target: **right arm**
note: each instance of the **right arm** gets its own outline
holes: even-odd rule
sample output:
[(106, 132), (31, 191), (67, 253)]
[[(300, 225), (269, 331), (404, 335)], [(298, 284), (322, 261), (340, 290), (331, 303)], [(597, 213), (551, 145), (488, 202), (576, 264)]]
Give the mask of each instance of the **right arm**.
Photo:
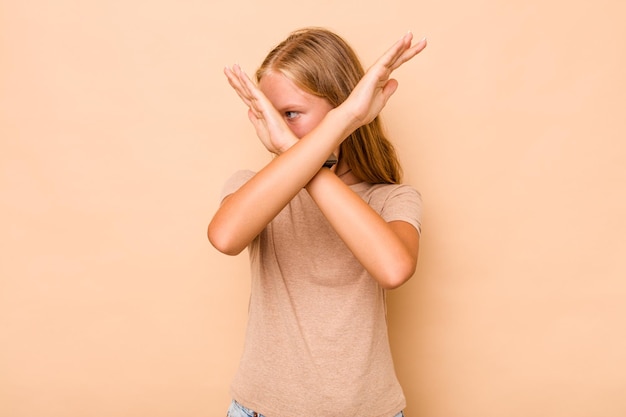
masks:
[(347, 118), (339, 107), (330, 111), (318, 126), (310, 133), (274, 159), (234, 193), (225, 198), (210, 223), (208, 229), (208, 237), (213, 246), (225, 254), (234, 255), (240, 253), (295, 196), (317, 173), (330, 154), (356, 128), (346, 122)]

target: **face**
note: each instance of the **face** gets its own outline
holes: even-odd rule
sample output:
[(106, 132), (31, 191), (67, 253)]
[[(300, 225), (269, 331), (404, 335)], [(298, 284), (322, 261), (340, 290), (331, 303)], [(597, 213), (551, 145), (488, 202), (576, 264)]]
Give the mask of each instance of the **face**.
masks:
[(265, 74), (261, 79), (259, 83), (259, 88), (266, 96), (282, 116), (294, 134), (300, 139), (316, 127), (325, 116), (333, 107), (326, 99), (313, 95), (301, 89), (280, 72), (272, 71)]

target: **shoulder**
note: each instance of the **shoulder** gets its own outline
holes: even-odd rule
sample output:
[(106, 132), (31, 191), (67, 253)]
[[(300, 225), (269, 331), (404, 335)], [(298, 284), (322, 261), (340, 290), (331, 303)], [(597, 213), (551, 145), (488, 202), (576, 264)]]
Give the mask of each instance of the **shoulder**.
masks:
[(250, 170), (239, 170), (232, 174), (226, 181), (222, 189), (220, 197), (220, 202), (229, 195), (235, 192), (243, 185), (251, 179), (257, 173)]
[(375, 184), (361, 183), (350, 187), (364, 199), (369, 202), (385, 204), (384, 203), (391, 200), (402, 199), (412, 200), (421, 202), (422, 198), (420, 192), (410, 185), (406, 184)]
[(372, 184), (362, 183), (354, 186), (353, 190), (358, 194), (376, 211), (388, 222), (400, 220), (405, 221), (415, 226), (418, 231), (421, 231), (422, 205), (422, 197), (419, 191), (412, 186), (407, 184)]

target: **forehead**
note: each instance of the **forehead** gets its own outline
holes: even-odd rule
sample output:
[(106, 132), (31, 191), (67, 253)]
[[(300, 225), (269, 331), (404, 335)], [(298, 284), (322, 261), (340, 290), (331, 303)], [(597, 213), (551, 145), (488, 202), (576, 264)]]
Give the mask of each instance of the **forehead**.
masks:
[(281, 72), (271, 71), (262, 76), (258, 84), (260, 89), (276, 107), (291, 102), (305, 104), (315, 102), (318, 97), (303, 90)]

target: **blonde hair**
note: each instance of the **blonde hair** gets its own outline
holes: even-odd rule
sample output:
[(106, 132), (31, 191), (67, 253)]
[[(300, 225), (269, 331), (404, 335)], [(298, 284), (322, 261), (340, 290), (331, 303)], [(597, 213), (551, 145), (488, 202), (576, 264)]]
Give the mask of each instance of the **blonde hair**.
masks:
[[(269, 71), (279, 71), (305, 91), (328, 100), (334, 108), (339, 106), (349, 95), (365, 73), (353, 49), (339, 36), (325, 29), (319, 28), (306, 28), (294, 32), (270, 52), (256, 73), (257, 82)], [(357, 129), (340, 146), (340, 157), (360, 180), (374, 184), (379, 183), (397, 183), (401, 181), (402, 171), (394, 147), (385, 136), (380, 118), (376, 117), (372, 122)]]

